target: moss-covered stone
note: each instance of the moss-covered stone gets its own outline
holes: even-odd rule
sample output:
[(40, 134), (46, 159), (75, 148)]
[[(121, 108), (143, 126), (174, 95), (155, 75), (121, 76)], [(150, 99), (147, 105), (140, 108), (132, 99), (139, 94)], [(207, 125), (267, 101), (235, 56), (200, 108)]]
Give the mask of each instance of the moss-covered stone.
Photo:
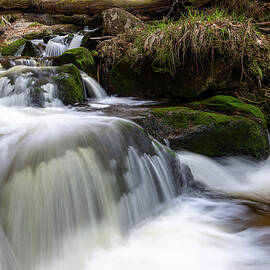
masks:
[(83, 85), (79, 69), (76, 66), (72, 64), (66, 64), (68, 65), (63, 65), (58, 68), (57, 69), (56, 74), (53, 78), (57, 85), (58, 86), (60, 99), (62, 100), (65, 105), (72, 104), (79, 102), (82, 102), (84, 98), (84, 92)]
[(184, 149), (211, 157), (215, 157), (227, 155), (250, 155), (257, 158), (263, 158), (267, 156), (269, 151), (267, 132), (265, 125), (260, 122), (247, 117), (236, 115), (227, 115), (219, 113), (214, 113), (191, 109), (186, 107), (169, 107), (165, 108), (155, 108), (151, 110), (149, 116), (138, 121), (149, 133), (160, 140), (164, 139), (168, 139), (173, 150), (179, 150)]
[(266, 119), (260, 108), (257, 107), (253, 105), (247, 104), (242, 102), (238, 99), (234, 97), (230, 96), (220, 95), (218, 95), (199, 102), (194, 102), (190, 104), (193, 108), (204, 109), (209, 109), (218, 112), (222, 112), (228, 114), (238, 114), (247, 115), (252, 117), (252, 116), (256, 118), (266, 125)]
[(135, 68), (131, 68), (131, 64), (127, 58), (124, 58), (113, 67), (111, 71), (110, 78), (110, 83), (113, 93), (122, 96), (128, 96), (151, 97), (171, 97), (177, 90), (177, 85), (169, 73), (161, 73), (152, 71), (150, 67), (146, 65), (137, 69)]
[(96, 67), (93, 55), (96, 53), (92, 52), (91, 53), (88, 49), (81, 47), (79, 48), (71, 49), (65, 52), (61, 55), (53, 59), (53, 64), (58, 66), (71, 63), (73, 64), (80, 69), (85, 72), (89, 75), (93, 77), (96, 77), (96, 73), (97, 73)]
[(113, 66), (110, 77), (110, 83), (114, 93), (124, 96), (134, 96), (155, 98), (156, 97), (164, 97), (175, 100), (176, 99), (190, 101), (204, 93), (206, 91), (212, 91), (213, 93), (218, 89), (225, 89), (233, 87), (239, 84), (239, 71), (229, 75), (224, 70), (226, 71), (225, 63), (220, 61), (216, 62), (216, 66), (214, 71), (210, 71), (210, 67), (202, 69), (197, 69), (197, 67), (191, 64), (188, 64), (184, 67), (178, 68), (176, 73), (173, 77), (168, 71), (160, 70), (154, 70), (149, 64), (134, 66), (130, 58), (126, 57)]
[(12, 56), (16, 54), (16, 53), (20, 48), (22, 46), (27, 42), (27, 40), (23, 38), (19, 39), (13, 42), (2, 47), (1, 52), (3, 56)]

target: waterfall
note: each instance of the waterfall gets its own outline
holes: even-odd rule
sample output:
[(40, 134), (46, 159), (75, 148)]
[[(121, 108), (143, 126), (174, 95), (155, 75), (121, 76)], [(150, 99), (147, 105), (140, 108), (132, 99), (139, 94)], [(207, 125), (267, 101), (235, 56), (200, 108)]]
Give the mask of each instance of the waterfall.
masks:
[(68, 47), (68, 49), (78, 48), (80, 47), (84, 36), (80, 34), (75, 34)]
[[(61, 107), (63, 104), (60, 98), (58, 88), (53, 78), (57, 73), (57, 67), (49, 66), (43, 67), (16, 66), (4, 72), (0, 73), (0, 105), (11, 106), (27, 106), (50, 107)], [(106, 93), (100, 85), (93, 79), (81, 71), (82, 80), (84, 85), (85, 96), (92, 98), (99, 99), (106, 97)]]
[(47, 45), (46, 47), (45, 54), (46, 57), (58, 56), (65, 52), (68, 48), (66, 44), (64, 44), (54, 41), (55, 40), (50, 40)]
[[(269, 208), (269, 177), (270, 158), (260, 164), (238, 158), (215, 161), (192, 153), (175, 153), (152, 138), (139, 126), (128, 120), (106, 116), (101, 112), (79, 112), (74, 108), (64, 106), (59, 95), (59, 85), (54, 78), (60, 67), (16, 66), (0, 72), (0, 270), (160, 270), (197, 269), (220, 270), (268, 270), (270, 249)], [(85, 96), (107, 104), (145, 104), (146, 101), (108, 97), (100, 85), (86, 74), (81, 72)], [(68, 46), (65, 36), (51, 41), (64, 46)], [(58, 53), (53, 43), (49, 53)], [(79, 38), (75, 36), (73, 45), (79, 42)]]
[(106, 97), (107, 95), (104, 89), (92, 78), (85, 73), (81, 71), (81, 75), (83, 80), (84, 87), (86, 94), (86, 96), (90, 97), (94, 97), (97, 99), (102, 99)]
[(64, 106), (59, 98), (57, 85), (55, 85), (52, 78), (55, 73), (55, 67), (42, 67), (44, 68), (21, 66), (15, 66), (7, 71), (0, 74), (0, 105), (11, 106), (30, 106), (49, 107), (53, 107)]
[(0, 196), (0, 224), (22, 270), (39, 269), (54, 259), (61, 256), (64, 250), (66, 240), (74, 237), (84, 231), (89, 242), (89, 252), (95, 248), (109, 245), (115, 236), (122, 234), (147, 217), (155, 215), (161, 211), (178, 193), (185, 180), (181, 175), (181, 167), (178, 159), (161, 147), (155, 145), (146, 135), (142, 129), (129, 121), (108, 117), (102, 117), (85, 113), (68, 112), (64, 110), (27, 108), (19, 109), (0, 107), (0, 113), (6, 117), (0, 119), (0, 128), (2, 136), (0, 140), (1, 187)]

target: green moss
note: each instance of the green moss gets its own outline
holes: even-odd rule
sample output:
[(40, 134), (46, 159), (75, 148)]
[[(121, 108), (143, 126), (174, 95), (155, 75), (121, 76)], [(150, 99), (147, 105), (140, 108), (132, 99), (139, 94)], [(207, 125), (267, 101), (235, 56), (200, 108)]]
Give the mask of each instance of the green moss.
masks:
[(15, 55), (17, 51), (18, 51), (20, 47), (24, 45), (27, 41), (26, 39), (22, 38), (20, 39), (19, 39), (9, 44), (2, 47), (1, 52), (3, 56), (11, 56)]
[(34, 22), (29, 25), (27, 26), (30, 27), (40, 26), (44, 25), (38, 22)]
[(57, 85), (59, 90), (59, 94), (61, 99), (65, 105), (72, 104), (79, 102), (82, 102), (84, 98), (84, 94), (83, 85), (79, 69), (74, 65), (72, 64), (66, 64), (68, 65), (63, 65), (58, 68), (54, 77), (54, 79)]
[(167, 108), (155, 108), (150, 111), (154, 116), (156, 118), (164, 124), (165, 128), (169, 130), (169, 136), (172, 149), (184, 149), (212, 157), (237, 154), (240, 155), (251, 155), (258, 158), (266, 157), (269, 151), (267, 134), (265, 126), (254, 120), (241, 116), (231, 116), (218, 113), (213, 113), (195, 110), (185, 107), (171, 107)]
[(85, 72), (89, 75), (93, 77), (96, 77), (96, 73), (97, 73), (96, 67), (93, 55), (95, 56), (95, 53), (90, 52), (88, 49), (81, 47), (79, 48), (71, 49), (65, 52), (61, 55), (57, 57), (53, 60), (53, 64), (58, 66), (60, 65), (72, 63), (73, 64), (80, 69)]
[[(137, 69), (136, 67), (132, 67), (130, 62), (128, 58), (124, 58), (115, 65), (113, 67), (111, 71), (110, 77), (111, 81), (111, 86), (116, 94), (123, 96), (129, 96), (152, 97), (150, 98), (156, 97), (171, 98), (177, 96), (177, 97), (185, 95), (186, 93), (178, 82), (174, 80), (172, 76), (168, 73), (164, 73), (154, 72), (149, 65), (146, 65)], [(193, 88), (189, 91), (188, 95), (194, 95)]]
[(41, 30), (43, 31), (32, 32), (24, 35), (23, 37), (28, 40), (39, 39), (43, 38), (43, 37), (47, 34), (45, 30)]
[(213, 124), (210, 126), (202, 127), (195, 132), (182, 138), (179, 142), (175, 144), (184, 149), (212, 157), (227, 155), (250, 155), (259, 158), (265, 157), (269, 154), (268, 147), (268, 142), (265, 130), (262, 129), (260, 125), (254, 121), (243, 118), (241, 119), (231, 119), (231, 120)]
[(248, 104), (242, 102), (236, 98), (231, 96), (220, 95), (198, 102), (194, 102), (190, 104), (192, 106), (196, 108), (205, 108), (220, 112), (222, 112), (228, 114), (232, 114), (238, 113), (252, 116), (256, 118), (266, 125), (266, 120), (264, 115), (260, 109), (258, 107)]
[[(251, 82), (251, 77), (257, 84), (258, 78), (263, 83), (270, 75), (269, 69), (270, 59), (268, 56), (270, 52), (270, 42), (265, 36), (257, 31), (256, 26), (250, 20), (229, 14), (221, 10), (215, 9), (207, 12), (201, 11), (190, 11), (184, 15), (177, 21), (171, 21), (167, 20), (152, 22), (145, 27), (133, 29), (111, 41), (107, 41), (101, 49), (101, 53), (107, 65), (114, 64), (125, 57), (128, 57), (133, 66), (150, 64), (152, 69), (157, 72), (170, 73), (177, 79), (178, 77), (177, 71), (181, 68), (185, 68), (191, 66), (199, 72), (208, 70), (213, 72), (214, 78), (221, 73), (215, 75), (215, 71), (219, 68), (217, 64), (221, 61), (227, 64), (221, 68), (223, 69), (222, 75), (235, 79), (235, 70), (238, 70), (236, 80), (239, 85), (240, 77), (242, 82)], [(218, 88), (210, 84), (209, 89), (216, 89)], [(232, 88), (226, 83), (223, 88)], [(206, 81), (211, 78), (209, 76), (204, 79)]]
[(205, 112), (197, 110), (193, 110), (189, 108), (185, 107), (168, 107), (164, 108), (156, 108), (151, 110), (154, 116), (161, 118), (169, 125), (173, 126), (175, 128), (188, 128), (192, 126), (205, 125), (210, 125), (214, 123), (221, 123), (227, 121), (231, 121), (235, 119), (235, 117), (222, 114)]

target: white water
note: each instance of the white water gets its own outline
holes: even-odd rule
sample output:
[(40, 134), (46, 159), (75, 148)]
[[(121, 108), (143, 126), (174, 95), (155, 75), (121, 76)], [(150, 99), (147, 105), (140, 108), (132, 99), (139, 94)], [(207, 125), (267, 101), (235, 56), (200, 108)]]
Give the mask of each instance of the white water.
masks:
[(75, 34), (68, 47), (68, 49), (78, 48), (80, 47), (84, 36), (79, 34)]
[(105, 98), (107, 95), (104, 89), (92, 78), (82, 71), (81, 70), (81, 74), (85, 90), (86, 94), (86, 96), (91, 97), (93, 97), (98, 100)]
[(66, 243), (75, 242), (81, 237), (87, 244), (87, 253), (99, 247), (105, 247), (111, 243), (115, 236), (119, 237), (135, 224), (147, 217), (155, 215), (171, 201), (176, 195), (174, 184), (176, 177), (170, 155), (155, 147), (142, 131), (136, 126), (129, 122), (115, 118), (104, 117), (83, 113), (77, 113), (59, 109), (37, 109), (29, 108), (19, 109), (4, 107), (0, 107), (0, 113), (6, 117), (0, 118), (0, 159), (1, 169), (0, 182), (2, 186), (0, 194), (0, 222), (21, 269), (47, 269), (47, 265), (54, 259), (60, 259), (65, 252)]
[[(54, 73), (54, 67), (43, 68), (15, 67), (0, 75), (0, 105), (0, 127), (0, 270), (162, 270), (166, 269), (173, 270), (269, 270), (270, 240), (270, 214), (268, 202), (270, 195), (270, 159), (260, 163), (234, 158), (222, 159), (218, 162), (195, 154), (183, 152), (174, 157), (164, 147), (159, 147), (136, 125), (126, 120), (89, 113), (81, 113), (62, 108), (32, 108), (31, 88), (42, 80), (42, 107), (55, 107), (63, 105), (57, 97), (57, 87), (50, 79)], [(99, 103), (120, 104), (122, 99), (106, 98), (102, 88), (93, 80), (82, 73), (86, 93), (90, 96), (95, 96)], [(189, 175), (184, 163), (191, 167), (195, 183)], [(202, 184), (204, 188), (196, 186), (196, 182)], [(224, 194), (235, 198), (227, 198)]]
[(197, 154), (186, 152), (182, 152), (180, 155), (181, 161), (189, 166), (192, 170), (195, 179), (200, 182), (206, 185), (213, 190), (219, 191), (240, 197), (270, 202), (270, 158), (260, 163), (241, 158), (223, 158), (221, 164), (214, 160)]
[(62, 54), (66, 51), (70, 49), (79, 48), (82, 42), (83, 36), (84, 35), (76, 34), (75, 34), (71, 41), (68, 40), (68, 36), (57, 36), (49, 40), (47, 44), (45, 49), (44, 56), (48, 57), (57, 56), (61, 55)]
[[(9, 106), (18, 106), (22, 107), (29, 106), (54, 107), (63, 106), (63, 104), (59, 98), (57, 85), (53, 84), (52, 78), (55, 73), (55, 68), (51, 67), (41, 68), (35, 67), (19, 66), (15, 66), (7, 71), (0, 74), (0, 105)], [(40, 86), (40, 81), (41, 77), (44, 81)]]
[[(57, 73), (57, 67), (38, 67), (20, 66), (16, 66), (6, 71), (0, 73), (0, 105), (9, 106), (15, 106), (24, 107), (28, 106), (51, 107), (60, 107), (64, 105), (60, 99), (58, 87), (53, 78)], [(85, 97), (87, 96), (93, 98), (96, 100), (106, 97), (106, 93), (102, 87), (92, 78), (85, 73), (81, 72), (82, 79), (85, 90)]]

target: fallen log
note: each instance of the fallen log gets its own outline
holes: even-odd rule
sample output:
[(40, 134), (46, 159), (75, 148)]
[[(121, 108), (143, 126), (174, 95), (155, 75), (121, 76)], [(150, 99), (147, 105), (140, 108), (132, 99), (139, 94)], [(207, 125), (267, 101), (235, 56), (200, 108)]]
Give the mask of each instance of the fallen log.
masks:
[(170, 9), (170, 4), (173, 0), (75, 0), (77, 1), (71, 0), (0, 0), (0, 14), (4, 14), (20, 12), (29, 13), (31, 12), (36, 13), (61, 14), (87, 14), (92, 15), (101, 12), (106, 9), (110, 8), (117, 7), (130, 11), (133, 13), (153, 13), (163, 11)]

